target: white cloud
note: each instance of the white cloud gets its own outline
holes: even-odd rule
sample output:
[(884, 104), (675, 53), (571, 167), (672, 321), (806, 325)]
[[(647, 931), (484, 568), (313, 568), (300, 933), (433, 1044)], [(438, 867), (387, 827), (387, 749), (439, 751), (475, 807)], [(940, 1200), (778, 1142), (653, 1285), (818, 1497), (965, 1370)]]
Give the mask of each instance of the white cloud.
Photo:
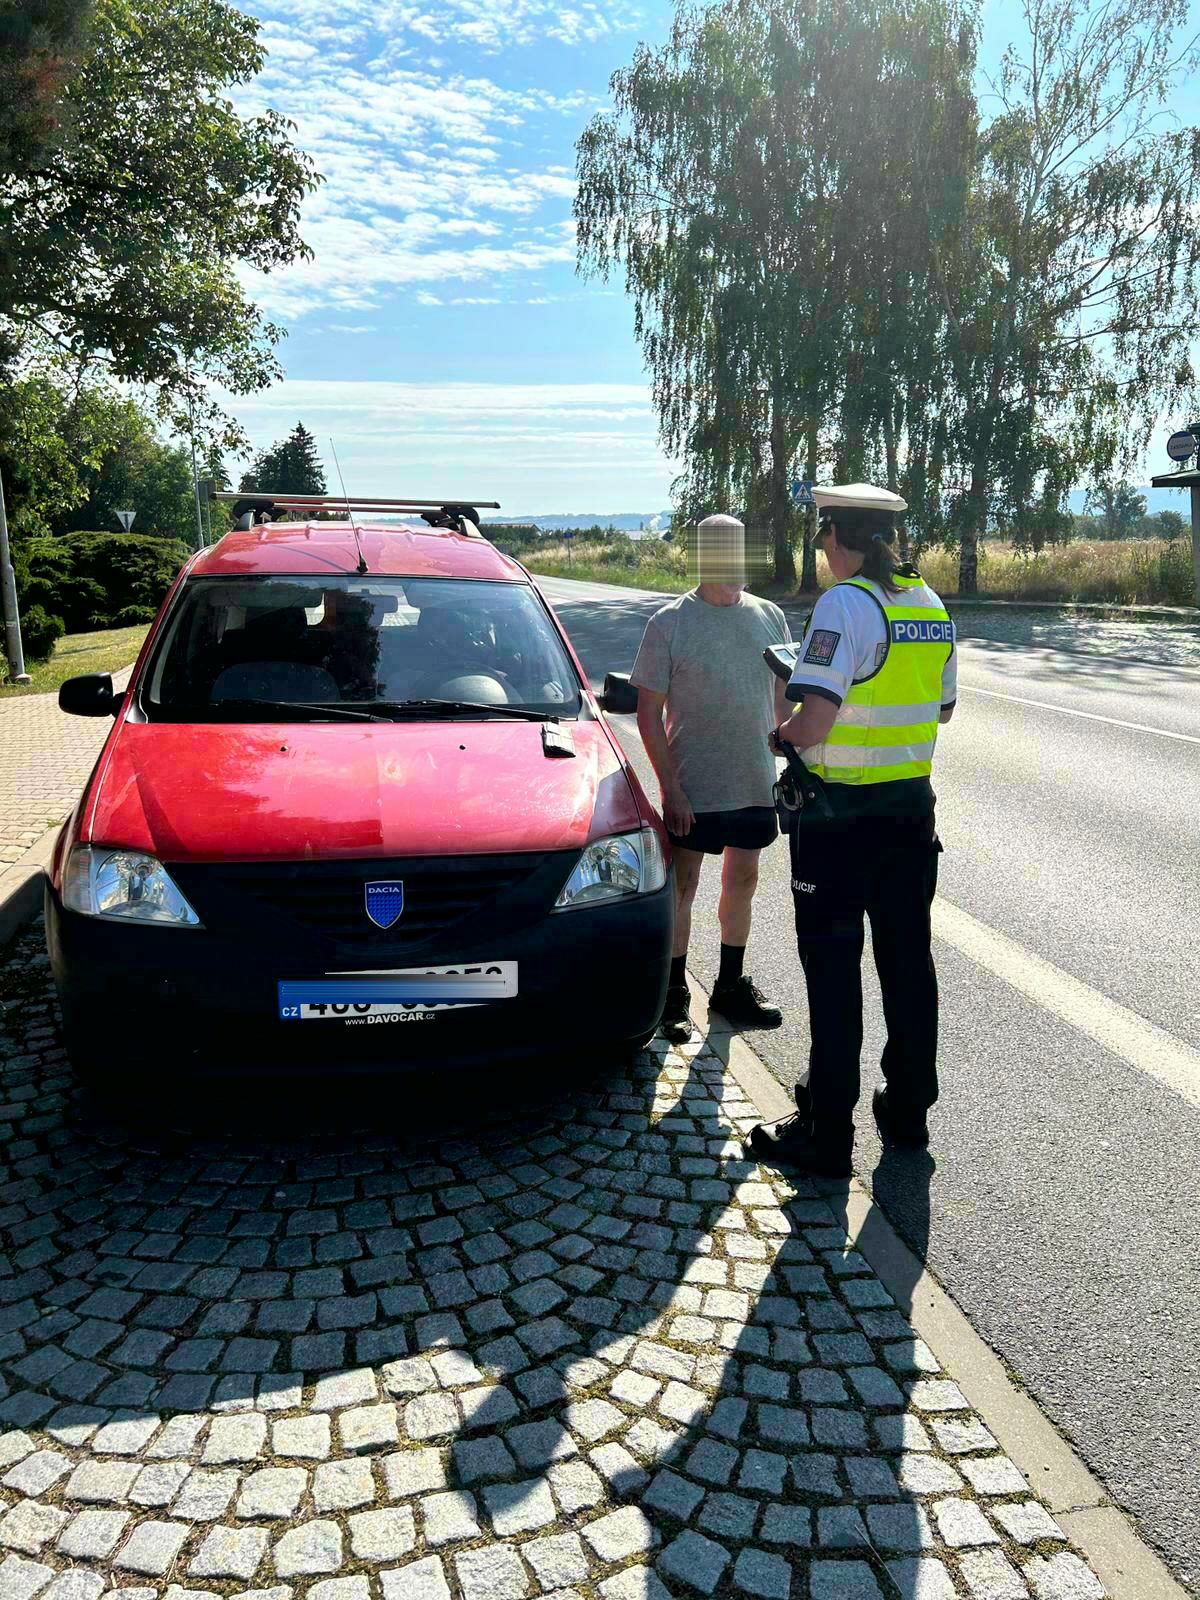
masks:
[[(574, 260), (574, 229), (569, 213), (576, 182), (561, 156), (571, 151), (568, 128), (553, 145), (556, 162), (541, 168), (512, 164), (513, 154), (525, 157), (515, 138), (528, 123), (577, 121), (598, 103), (581, 92), (555, 92), (535, 86), (512, 89), (461, 71), (447, 76), (397, 63), (392, 46), (365, 64), (349, 63), (313, 42), (333, 18), (354, 13), (354, 0), (334, 0), (332, 9), (311, 20), (302, 0), (272, 0), (274, 13), (262, 34), (270, 53), (265, 70), (239, 101), (248, 114), (273, 106), (295, 122), (297, 139), (326, 180), (305, 205), (302, 232), (315, 258), (267, 276), (247, 275), (247, 289), (271, 316), (291, 321), (324, 307), (376, 310), (391, 293), (414, 283), (478, 284), (497, 298), (505, 280)], [(386, 7), (370, 17), (373, 29), (402, 31), (421, 23), (423, 12)], [(517, 242), (514, 230), (537, 229), (539, 243)]]
[(334, 438), (347, 483), (355, 493), (499, 499), (508, 509), (603, 511), (662, 509), (675, 470), (658, 445), (648, 387), (638, 384), (548, 384), (414, 383), (337, 380), (287, 380), (261, 395), (225, 400), (249, 431), (253, 450), (264, 448), (289, 430), (299, 416), (321, 443)]

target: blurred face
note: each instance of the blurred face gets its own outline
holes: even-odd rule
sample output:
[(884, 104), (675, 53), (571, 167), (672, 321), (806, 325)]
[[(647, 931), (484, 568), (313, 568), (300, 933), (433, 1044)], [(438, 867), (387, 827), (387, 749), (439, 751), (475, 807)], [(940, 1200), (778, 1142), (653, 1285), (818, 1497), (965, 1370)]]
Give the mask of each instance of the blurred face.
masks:
[(740, 590), (746, 581), (744, 529), (739, 525), (710, 527), (702, 523), (696, 531), (696, 556), (697, 576), (701, 583)]

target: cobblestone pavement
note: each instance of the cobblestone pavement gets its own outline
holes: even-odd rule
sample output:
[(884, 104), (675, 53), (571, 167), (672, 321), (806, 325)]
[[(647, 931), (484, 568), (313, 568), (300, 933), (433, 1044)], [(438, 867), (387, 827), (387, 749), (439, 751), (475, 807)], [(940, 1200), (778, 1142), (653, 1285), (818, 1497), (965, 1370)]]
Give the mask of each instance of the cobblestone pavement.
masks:
[[(62, 821), (74, 806), (112, 724), (109, 719), (73, 717), (58, 710), (57, 693), (0, 698), (0, 866), (17, 862), (48, 828)], [(128, 679), (128, 670), (114, 677), (115, 686), (122, 688)]]
[[(740, 1142), (756, 1111), (703, 1042), (648, 1051), (621, 1072), (573, 1083), (569, 1066), (514, 1105), (480, 1105), (475, 1120), (422, 1137), (351, 1131), (259, 1133), (251, 1096), (231, 1089), (230, 1136), (89, 1123), (73, 1098), (39, 936), (29, 933), (0, 970), (3, 1166), (0, 1176), (0, 1600), (183, 1600), (251, 1594), (258, 1600), (661, 1600), (698, 1594), (773, 1600), (1090, 1600), (1103, 1590), (812, 1190), (744, 1159)], [(375, 1131), (388, 1120), (384, 1090), (364, 1088), (360, 1120)], [(338, 1097), (311, 1090), (318, 1123)]]

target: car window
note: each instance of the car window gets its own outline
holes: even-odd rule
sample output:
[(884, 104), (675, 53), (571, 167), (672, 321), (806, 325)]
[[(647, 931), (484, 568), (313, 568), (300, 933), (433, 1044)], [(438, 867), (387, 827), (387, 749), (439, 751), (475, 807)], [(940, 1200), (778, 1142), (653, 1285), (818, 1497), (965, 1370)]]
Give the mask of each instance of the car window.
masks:
[(269, 721), (271, 709), (242, 709), (251, 701), (359, 707), (426, 698), (481, 702), (561, 716), (578, 715), (581, 700), (576, 672), (540, 602), (528, 585), (447, 579), (334, 578), (315, 581), (290, 577), (192, 579), (185, 587), (143, 680), (141, 709), (153, 720), (222, 720)]

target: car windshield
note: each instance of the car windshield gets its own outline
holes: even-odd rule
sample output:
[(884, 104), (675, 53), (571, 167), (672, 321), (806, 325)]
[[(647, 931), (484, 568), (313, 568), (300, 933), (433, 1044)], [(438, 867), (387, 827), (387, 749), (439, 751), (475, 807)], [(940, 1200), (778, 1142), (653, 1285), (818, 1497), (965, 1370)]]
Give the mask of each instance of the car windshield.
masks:
[(186, 586), (143, 680), (140, 701), (144, 713), (155, 722), (321, 720), (327, 706), (329, 721), (358, 722), (352, 711), (402, 715), (406, 701), (459, 702), (459, 715), (478, 718), (516, 709), (560, 718), (578, 715), (581, 704), (577, 674), (536, 593), (525, 584), (430, 578), (337, 577), (313, 581), (291, 577), (194, 579)]

